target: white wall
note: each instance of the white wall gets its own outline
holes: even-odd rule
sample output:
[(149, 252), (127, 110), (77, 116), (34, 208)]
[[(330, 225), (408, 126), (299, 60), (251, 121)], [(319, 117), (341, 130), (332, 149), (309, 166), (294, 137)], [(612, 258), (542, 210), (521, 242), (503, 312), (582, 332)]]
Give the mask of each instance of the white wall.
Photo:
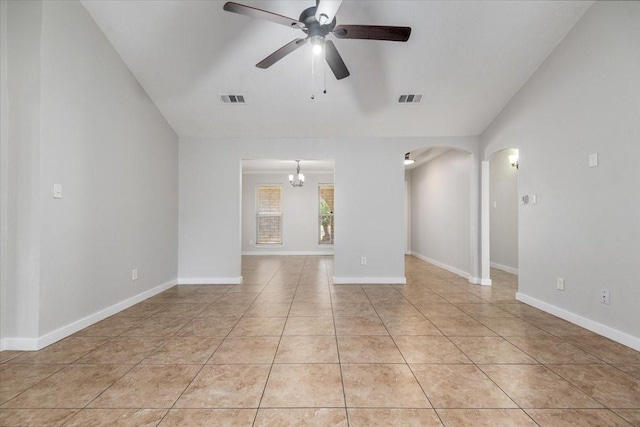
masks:
[[(26, 231), (10, 226), (20, 244), (28, 244), (36, 263), (28, 283), (40, 295), (24, 294), (19, 281), (7, 284), (9, 297), (3, 301), (3, 308), (28, 305), (35, 315), (28, 331), (20, 314), (9, 314), (13, 321), (4, 332), (5, 347), (14, 347), (25, 337), (32, 348), (46, 345), (108, 314), (129, 300), (177, 282), (178, 166), (178, 138), (84, 8), (78, 2), (9, 2), (9, 20), (8, 102), (15, 114), (9, 116), (9, 150), (22, 150), (26, 141), (32, 145), (31, 163), (11, 157), (10, 172), (31, 165), (31, 170), (21, 170), (10, 184), (10, 195), (30, 184), (32, 193), (28, 204), (10, 199), (9, 211), (16, 209), (21, 222), (26, 213), (35, 219), (33, 238), (25, 242)], [(23, 45), (34, 37), (36, 46), (32, 51), (37, 70), (30, 82), (36, 95), (26, 99), (22, 98), (24, 77), (21, 65), (25, 63)], [(25, 116), (26, 103), (38, 111), (39, 124), (30, 140), (25, 133), (14, 133), (29, 116)], [(21, 26), (27, 8), (41, 11), (41, 22), (34, 18), (30, 27), (12, 30), (12, 25)], [(63, 199), (52, 199), (53, 183), (63, 184)], [(132, 283), (130, 271), (138, 268), (139, 279)], [(21, 50), (19, 57), (12, 56), (13, 48)], [(17, 262), (18, 277), (24, 268)], [(19, 248), (11, 251), (23, 258)]]
[[(333, 245), (318, 244), (319, 234), (319, 184), (333, 184), (333, 174), (327, 174), (309, 173), (304, 171), (304, 162), (301, 162), (301, 170), (305, 177), (305, 185), (300, 188), (294, 188), (288, 181), (288, 174), (293, 171), (284, 171), (280, 173), (246, 173), (242, 175), (242, 252), (247, 254), (254, 253), (321, 254), (333, 254)], [(282, 227), (283, 241), (282, 245), (255, 245), (256, 237), (256, 187), (260, 184), (279, 184), (282, 188)]]
[(511, 166), (508, 156), (519, 153), (517, 149), (509, 149), (498, 152), (491, 157), (490, 164), (490, 199), (491, 203), (490, 218), (490, 254), (491, 266), (517, 275), (518, 264), (518, 169)]
[(472, 161), (469, 153), (456, 150), (452, 150), (411, 170), (411, 231), (412, 235), (411, 244), (412, 253), (421, 258), (468, 278), (473, 277), (471, 261), (470, 229), (471, 219), (471, 182)]
[[(338, 221), (334, 252), (336, 282), (404, 283), (405, 216), (404, 209), (404, 154), (412, 149), (425, 146), (457, 146), (477, 150), (477, 138), (414, 138), (396, 139), (384, 138), (348, 139), (316, 139), (310, 138), (272, 139), (226, 138), (214, 139), (180, 138), (180, 236), (179, 273), (180, 281), (185, 283), (240, 282), (241, 226), (241, 158), (306, 159), (335, 159), (335, 202)], [(360, 256), (367, 256), (367, 266), (360, 265)]]
[(2, 73), (5, 78), (2, 89), (3, 107), (2, 140), (3, 161), (2, 166), (3, 259), (2, 288), (2, 323), (0, 349), (6, 337), (32, 338), (38, 335), (39, 277), (39, 230), (40, 224), (39, 177), (41, 65), (40, 61), (42, 6), (41, 2), (3, 2), (2, 35)]
[[(640, 350), (640, 196), (640, 86), (638, 78), (640, 72), (640, 2), (596, 2), (559, 45), (481, 137), (486, 157), (499, 150), (515, 146), (520, 149), (519, 194), (537, 194), (538, 205), (520, 206), (519, 298)], [(611, 305), (600, 304), (600, 289), (609, 289), (611, 297)], [(599, 167), (588, 168), (589, 153), (599, 153)], [(562, 292), (556, 289), (556, 277), (564, 277), (566, 290)]]

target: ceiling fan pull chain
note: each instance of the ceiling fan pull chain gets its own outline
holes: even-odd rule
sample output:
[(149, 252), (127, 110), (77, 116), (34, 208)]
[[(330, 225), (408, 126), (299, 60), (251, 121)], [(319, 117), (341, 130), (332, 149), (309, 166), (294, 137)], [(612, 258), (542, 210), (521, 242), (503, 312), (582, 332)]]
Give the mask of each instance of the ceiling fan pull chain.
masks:
[(323, 47), (323, 72), (323, 93), (325, 94), (327, 93), (326, 84), (326, 71), (327, 67), (326, 58), (326, 49)]
[(312, 91), (311, 98), (312, 100), (315, 99), (315, 72), (315, 55), (312, 54), (311, 59), (312, 59), (311, 64), (311, 78), (312, 76), (311, 83), (311, 93)]

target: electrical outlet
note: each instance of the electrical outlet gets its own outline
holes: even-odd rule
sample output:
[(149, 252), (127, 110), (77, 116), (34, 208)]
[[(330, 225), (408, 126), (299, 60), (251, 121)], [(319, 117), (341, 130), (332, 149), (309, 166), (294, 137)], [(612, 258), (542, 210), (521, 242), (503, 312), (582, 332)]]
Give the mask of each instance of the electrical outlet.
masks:
[(601, 300), (600, 302), (604, 304), (610, 304), (610, 295), (608, 290), (601, 290)]
[(137, 280), (138, 278), (138, 271), (137, 269), (133, 269), (132, 272), (132, 280)]
[(365, 257), (361, 257), (360, 264), (363, 266), (367, 265), (367, 258)]
[(561, 291), (563, 291), (565, 290), (565, 286), (564, 279), (560, 277), (558, 277), (557, 280), (557, 289)]
[(598, 165), (598, 154), (596, 153), (591, 153), (593, 154), (589, 154), (588, 158), (589, 166), (590, 167), (597, 167)]

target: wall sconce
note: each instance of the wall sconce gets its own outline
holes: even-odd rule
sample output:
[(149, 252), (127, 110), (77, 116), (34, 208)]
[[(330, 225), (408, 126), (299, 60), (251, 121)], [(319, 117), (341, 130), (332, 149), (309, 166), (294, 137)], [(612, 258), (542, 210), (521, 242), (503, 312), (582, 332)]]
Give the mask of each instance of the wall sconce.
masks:
[(415, 160), (410, 158), (410, 154), (409, 152), (405, 154), (404, 163), (404, 165), (410, 165), (416, 162), (415, 161)]
[(508, 156), (509, 161), (512, 167), (516, 168), (517, 170), (519, 167), (519, 162), (518, 164), (519, 156), (518, 154), (513, 154)]

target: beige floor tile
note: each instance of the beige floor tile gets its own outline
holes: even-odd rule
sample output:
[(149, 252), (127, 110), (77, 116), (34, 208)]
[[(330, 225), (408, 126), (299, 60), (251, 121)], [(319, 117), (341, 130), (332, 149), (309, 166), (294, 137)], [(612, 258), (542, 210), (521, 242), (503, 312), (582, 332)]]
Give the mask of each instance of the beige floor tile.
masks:
[(524, 320), (515, 318), (499, 318), (490, 317), (486, 318), (478, 318), (480, 322), (498, 334), (505, 337), (518, 336), (549, 336), (549, 333), (539, 328)]
[(121, 334), (120, 337), (131, 337), (136, 336), (143, 337), (152, 336), (167, 337), (172, 335), (175, 333), (188, 323), (190, 319), (182, 317), (150, 317), (143, 320), (139, 323)]
[(224, 339), (221, 337), (171, 337), (166, 341), (153, 353), (144, 359), (141, 364), (205, 364)]
[(640, 409), (615, 409), (614, 411), (620, 416), (630, 423), (634, 426), (640, 426)]
[(336, 317), (335, 322), (336, 334), (341, 336), (350, 335), (389, 335), (382, 321), (377, 317)]
[(208, 427), (212, 426), (221, 427), (252, 427), (256, 413), (256, 409), (171, 409), (167, 415), (159, 425), (159, 427)]
[(494, 317), (495, 318), (514, 318), (513, 314), (510, 313), (492, 304), (456, 304), (456, 307), (473, 317), (478, 316), (488, 318)]
[(257, 427), (324, 427), (328, 426), (343, 427), (347, 427), (347, 421), (345, 409), (329, 408), (279, 409), (261, 408), (258, 412), (254, 426)]
[(137, 364), (154, 351), (167, 340), (163, 337), (115, 337), (100, 347), (77, 360), (76, 363), (81, 364)]
[(360, 364), (354, 365), (344, 364), (342, 370), (347, 407), (392, 408), (432, 408), (408, 366), (404, 364)]
[(344, 399), (340, 369), (339, 364), (276, 364), (272, 367), (261, 404), (261, 408), (278, 407), (344, 407)]
[(26, 353), (10, 361), (10, 363), (31, 363), (60, 364), (66, 364), (71, 363), (108, 341), (108, 337), (74, 337), (72, 336), (57, 342), (41, 350)]
[(0, 412), (0, 426), (5, 427), (53, 427), (61, 426), (72, 417), (79, 410), (75, 409), (2, 409)]
[(196, 375), (201, 367), (197, 365), (163, 365), (159, 366), (149, 365), (139, 365), (132, 369), (89, 405), (92, 408), (170, 408)]
[(367, 301), (363, 302), (359, 302), (355, 303), (351, 302), (333, 303), (333, 312), (334, 316), (339, 317), (347, 317), (362, 316), (366, 317), (371, 316), (377, 317), (377, 314), (372, 305)]
[(460, 350), (476, 364), (534, 364), (538, 362), (501, 337), (450, 337), (450, 339)]
[(479, 322), (466, 315), (462, 317), (453, 316), (449, 317), (431, 317), (430, 320), (445, 336), (496, 336), (496, 333), (491, 330)]
[(225, 317), (238, 319), (243, 316), (245, 312), (249, 309), (251, 303), (226, 303), (217, 301), (201, 312), (197, 317), (208, 318)]
[(623, 419), (610, 410), (604, 409), (527, 409), (526, 411), (535, 421), (540, 427), (569, 427), (573, 426), (588, 427), (629, 427), (629, 424)]
[(264, 318), (254, 318), (249, 317), (245, 318), (241, 318), (229, 335), (232, 336), (278, 336), (282, 335), (283, 330), (286, 320), (284, 317)]
[(208, 362), (210, 364), (272, 364), (280, 338), (273, 336), (267, 337), (227, 337), (218, 348)]
[(471, 360), (468, 358), (445, 337), (439, 336), (397, 336), (394, 340), (400, 351), (408, 363), (447, 363), (451, 364), (456, 363), (471, 363)]
[(175, 404), (175, 408), (257, 408), (265, 386), (270, 369), (270, 365), (206, 365), (196, 377)]
[(335, 330), (333, 317), (289, 317), (286, 322), (286, 323), (283, 335), (335, 335)]
[(437, 413), (447, 427), (466, 427), (470, 426), (477, 427), (535, 427), (536, 425), (527, 414), (520, 409), (437, 409)]
[(278, 347), (275, 363), (338, 363), (339, 360), (336, 342), (336, 338), (332, 336), (283, 336)]
[(442, 335), (440, 331), (428, 320), (421, 315), (420, 316), (398, 317), (384, 317), (381, 319), (389, 332), (392, 336), (411, 335), (421, 335), (425, 336), (430, 335)]
[(434, 318), (443, 317), (459, 316), (463, 316), (468, 317), (468, 315), (454, 305), (447, 303), (443, 299), (443, 303), (437, 303), (429, 301), (426, 302), (421, 300), (422, 301), (411, 301), (414, 305), (426, 318), (430, 320)]
[(244, 314), (245, 317), (285, 317), (288, 315), (291, 305), (290, 303), (278, 304), (261, 304), (257, 305), (254, 303)]
[(551, 365), (550, 369), (579, 388), (588, 395), (610, 408), (615, 408), (640, 409), (640, 380), (609, 365)]
[(483, 365), (479, 367), (508, 395), (522, 408), (602, 408), (600, 404), (572, 385), (542, 365)]
[(298, 303), (294, 302), (291, 306), (289, 314), (290, 317), (329, 317), (333, 315), (331, 303)]
[(147, 299), (145, 302), (139, 303), (124, 310), (116, 315), (111, 317), (121, 317), (144, 318), (149, 317), (162, 309), (162, 305), (160, 304), (150, 302)]
[(591, 354), (599, 359), (612, 364), (640, 364), (640, 352), (634, 350), (630, 348), (601, 336), (589, 337), (580, 336), (582, 337), (568, 337), (567, 341), (574, 345)]
[(64, 427), (84, 427), (88, 426), (95, 427), (155, 427), (168, 411), (165, 409), (83, 409), (76, 414)]
[(340, 363), (405, 363), (404, 359), (391, 337), (385, 336), (337, 336)]
[(434, 408), (517, 408), (516, 404), (505, 394), (478, 368), (472, 365), (411, 365), (411, 368)]
[(163, 309), (153, 314), (151, 317), (171, 317), (169, 318), (187, 317), (191, 318), (196, 316), (202, 312), (206, 308), (211, 304), (205, 303), (206, 304), (198, 303), (188, 303), (188, 304), (180, 302), (179, 303), (173, 302), (173, 303), (164, 305)]
[(348, 408), (349, 427), (386, 427), (391, 426), (414, 427), (432, 427), (443, 426), (433, 409), (380, 409)]
[(236, 324), (239, 319), (235, 317), (196, 317), (186, 324), (183, 328), (176, 332), (175, 336), (197, 336), (202, 337), (227, 336)]
[(508, 337), (507, 340), (536, 359), (539, 362), (543, 364), (561, 364), (565, 363), (569, 364), (602, 363), (599, 359), (570, 344), (559, 338), (555, 337), (535, 337), (529, 336), (527, 337)]
[(117, 336), (140, 323), (144, 318), (126, 317), (110, 317), (101, 321), (78, 332), (73, 336), (84, 336), (107, 337), (112, 337)]
[(5, 351), (0, 351), (0, 364), (3, 364), (8, 362), (17, 357), (22, 355), (26, 353), (27, 352), (22, 351), (8, 350), (3, 350)]
[(4, 404), (2, 408), (82, 408), (115, 382), (131, 368), (131, 366), (105, 365), (69, 365), (28, 389), (21, 394)]
[(44, 364), (5, 364), (0, 367), (0, 405), (32, 386), (53, 374), (63, 368), (65, 365), (55, 364), (50, 365)]
[(623, 364), (619, 365), (615, 365), (617, 368), (635, 377), (640, 379), (640, 364)]

